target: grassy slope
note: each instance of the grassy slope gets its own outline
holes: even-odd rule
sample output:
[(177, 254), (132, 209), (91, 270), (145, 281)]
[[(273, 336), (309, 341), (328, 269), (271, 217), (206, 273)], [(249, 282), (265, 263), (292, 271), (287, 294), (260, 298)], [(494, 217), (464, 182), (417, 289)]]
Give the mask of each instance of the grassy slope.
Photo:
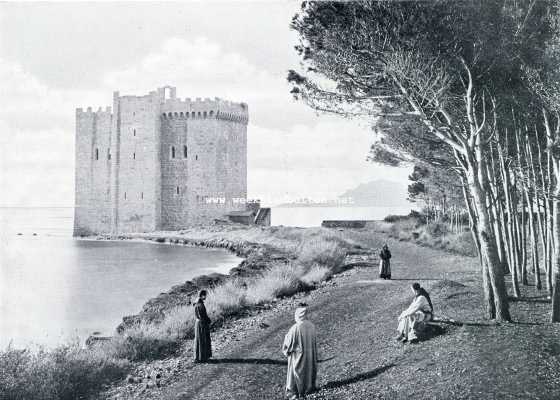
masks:
[[(126, 330), (123, 334), (115, 336), (112, 340), (101, 342), (92, 349), (81, 349), (77, 344), (60, 347), (51, 351), (18, 350), (10, 348), (0, 352), (0, 400), (69, 399), (75, 399), (96, 393), (106, 384), (122, 378), (130, 371), (132, 361), (137, 361), (162, 358), (177, 351), (187, 338), (192, 336), (192, 307), (185, 305), (166, 311), (164, 320), (157, 324), (143, 323)], [(216, 320), (222, 320), (232, 317), (246, 309), (271, 301), (278, 297), (290, 295), (306, 289), (327, 278), (339, 268), (345, 256), (345, 249), (351, 247), (350, 243), (323, 229), (272, 228), (265, 231), (258, 228), (235, 227), (226, 225), (180, 232), (155, 233), (148, 236), (166, 238), (172, 237), (199, 240), (224, 239), (229, 242), (242, 243), (249, 242), (272, 247), (293, 257), (292, 263), (273, 262), (259, 275), (243, 280), (232, 280), (211, 290), (207, 307), (212, 318)]]
[[(548, 304), (531, 288), (524, 288), (524, 299), (511, 304), (515, 323), (496, 325), (480, 320), (481, 306), (477, 260), (446, 253), (404, 242), (388, 240), (393, 254), (393, 281), (378, 281), (374, 269), (359, 268), (335, 277), (331, 283), (302, 297), (310, 306), (310, 317), (318, 327), (320, 344), (319, 391), (308, 398), (317, 399), (560, 399), (560, 347), (558, 343), (559, 326), (547, 323)], [(142, 394), (140, 398), (159, 399), (270, 399), (281, 398), (285, 376), (285, 362), (279, 351), (282, 338), (292, 322), (292, 311), (299, 298), (283, 300), (270, 310), (253, 314), (229, 325), (214, 335), (217, 362), (212, 364), (194, 366), (190, 362), (190, 352), (185, 350), (182, 368), (159, 389), (138, 390), (141, 386), (128, 385), (115, 392), (126, 398)], [(397, 316), (410, 300), (409, 284), (416, 279), (432, 293), (436, 313), (464, 322), (464, 326), (444, 325), (445, 333), (415, 345), (402, 345), (393, 341)], [(372, 232), (339, 233), (362, 244), (378, 248), (386, 237)]]

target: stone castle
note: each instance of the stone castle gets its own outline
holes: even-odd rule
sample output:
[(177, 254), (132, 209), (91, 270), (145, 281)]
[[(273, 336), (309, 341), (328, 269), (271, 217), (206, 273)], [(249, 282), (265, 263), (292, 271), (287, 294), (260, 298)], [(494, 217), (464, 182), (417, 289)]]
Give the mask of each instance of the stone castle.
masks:
[(121, 96), (116, 91), (113, 96), (113, 108), (95, 111), (76, 109), (75, 182), (75, 202), (74, 235), (79, 236), (103, 233), (145, 232), (159, 230), (176, 230), (195, 223), (204, 223), (232, 212), (245, 212), (247, 195), (247, 140), (248, 106), (244, 103), (234, 103), (218, 99), (177, 99), (175, 87), (162, 87), (144, 96)]

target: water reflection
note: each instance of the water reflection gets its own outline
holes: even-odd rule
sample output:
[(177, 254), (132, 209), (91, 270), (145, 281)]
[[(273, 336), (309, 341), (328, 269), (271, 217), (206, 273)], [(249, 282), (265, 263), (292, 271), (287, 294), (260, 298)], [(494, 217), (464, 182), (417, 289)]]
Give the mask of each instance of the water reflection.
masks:
[(78, 336), (82, 339), (94, 331), (110, 334), (125, 314), (137, 313), (147, 299), (197, 275), (213, 272), (226, 272), (241, 260), (224, 251), (138, 242), (108, 242), (84, 241), (60, 237), (35, 237), (13, 236), (3, 238), (0, 269), (0, 346), (5, 347), (11, 339), (17, 345), (31, 342), (50, 345)]

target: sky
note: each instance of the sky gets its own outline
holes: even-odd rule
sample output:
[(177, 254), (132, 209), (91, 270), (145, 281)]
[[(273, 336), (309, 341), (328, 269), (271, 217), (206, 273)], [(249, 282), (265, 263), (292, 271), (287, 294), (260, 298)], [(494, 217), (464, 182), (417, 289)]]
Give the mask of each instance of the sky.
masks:
[(74, 158), (75, 108), (112, 106), (112, 92), (118, 90), (121, 95), (142, 95), (158, 87), (168, 85), (177, 87), (177, 97), (218, 97), (248, 104), (250, 119), (248, 130), (248, 198), (259, 198), (269, 205), (305, 198), (321, 200), (334, 198), (359, 184), (379, 179), (391, 180), (405, 185), (409, 169), (388, 167), (366, 161), (369, 148), (376, 138), (370, 127), (371, 121), (345, 119), (339, 116), (318, 114), (303, 103), (292, 100), (286, 80), (287, 71), (298, 67), (299, 59), (293, 47), (297, 42), (297, 34), (289, 29), (290, 20), (299, 9), (300, 1), (236, 1), (220, 2), (207, 0), (203, 2), (162, 3), (0, 3), (0, 172), (0, 206), (72, 206), (74, 201)]

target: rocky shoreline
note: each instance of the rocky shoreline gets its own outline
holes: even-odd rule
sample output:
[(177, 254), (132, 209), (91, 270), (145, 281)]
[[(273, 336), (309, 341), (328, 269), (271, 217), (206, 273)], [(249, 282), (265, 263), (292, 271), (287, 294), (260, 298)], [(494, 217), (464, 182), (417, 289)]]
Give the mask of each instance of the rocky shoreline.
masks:
[[(206, 275), (201, 275), (183, 283), (173, 286), (169, 291), (161, 293), (157, 296), (148, 300), (143, 306), (140, 313), (123, 317), (123, 321), (116, 327), (116, 331), (119, 335), (129, 328), (142, 323), (157, 323), (163, 320), (166, 312), (174, 308), (192, 303), (201, 289), (207, 289), (223, 283), (228, 279), (253, 277), (275, 263), (287, 263), (296, 258), (294, 255), (265, 244), (260, 244), (248, 242), (236, 242), (222, 238), (202, 239), (194, 239), (181, 236), (177, 233), (164, 235), (148, 234), (138, 234), (111, 236), (97, 236), (94, 240), (133, 240), (138, 239), (168, 244), (207, 248), (219, 248), (227, 250), (243, 259), (239, 265), (230, 269), (228, 274), (213, 273)], [(92, 336), (88, 340), (89, 344), (102, 339)]]
[[(230, 279), (244, 279), (253, 277), (275, 264), (288, 263), (297, 258), (296, 254), (291, 253), (264, 243), (256, 243), (248, 241), (236, 241), (223, 238), (192, 238), (185, 236), (183, 231), (175, 232), (124, 234), (116, 236), (107, 235), (90, 238), (96, 240), (138, 240), (177, 245), (206, 248), (224, 249), (243, 259), (240, 264), (230, 270), (228, 274), (213, 273), (206, 275), (201, 275), (185, 282), (171, 287), (169, 291), (163, 292), (146, 302), (139, 313), (123, 317), (122, 321), (116, 328), (116, 333), (120, 334), (131, 327), (144, 323), (159, 323), (164, 319), (165, 313), (177, 307), (192, 304), (201, 289), (208, 289), (221, 284)], [(358, 266), (375, 266), (369, 251), (359, 248), (348, 251), (345, 263), (346, 269)], [(91, 344), (99, 340), (105, 340), (101, 337), (91, 336), (86, 343)]]

